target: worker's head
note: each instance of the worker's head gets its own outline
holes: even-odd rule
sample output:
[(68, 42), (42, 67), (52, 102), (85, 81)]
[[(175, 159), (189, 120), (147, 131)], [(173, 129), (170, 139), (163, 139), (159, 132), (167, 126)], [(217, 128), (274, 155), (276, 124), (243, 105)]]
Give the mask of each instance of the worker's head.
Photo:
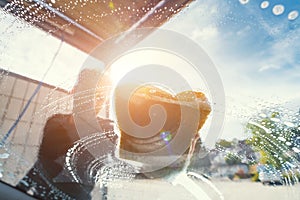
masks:
[(102, 73), (102, 69), (100, 68), (83, 68), (80, 72), (78, 76), (77, 81), (74, 86), (71, 92), (74, 96), (73, 107), (73, 111), (78, 113), (79, 112), (87, 112), (93, 110), (94, 110), (96, 116), (99, 112), (105, 105), (106, 94), (108, 86), (109, 83), (107, 81), (103, 81)]

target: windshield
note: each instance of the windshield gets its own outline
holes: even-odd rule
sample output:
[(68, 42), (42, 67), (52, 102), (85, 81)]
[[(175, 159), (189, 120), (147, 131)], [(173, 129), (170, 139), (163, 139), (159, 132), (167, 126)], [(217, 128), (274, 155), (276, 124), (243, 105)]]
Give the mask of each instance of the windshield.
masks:
[(182, 0), (170, 1), (80, 1), (48, 0), (8, 1), (0, 0), (0, 30), (1, 34), (0, 59), (0, 180), (37, 199), (240, 199), (254, 198), (259, 199), (299, 199), (300, 159), (300, 144), (299, 47), (300, 4), (296, 2), (235, 0), (187, 1)]

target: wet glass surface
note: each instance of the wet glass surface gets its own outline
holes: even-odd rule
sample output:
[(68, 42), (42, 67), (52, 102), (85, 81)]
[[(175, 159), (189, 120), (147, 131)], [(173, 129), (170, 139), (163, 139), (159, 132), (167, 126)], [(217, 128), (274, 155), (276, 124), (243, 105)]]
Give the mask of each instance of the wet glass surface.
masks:
[(239, 0), (213, 1), (114, 1), (14, 0), (10, 1), (0, 0), (0, 65), (0, 180), (38, 199), (248, 199), (299, 199), (300, 153), (299, 42), (299, 18), (300, 4), (296, 2)]

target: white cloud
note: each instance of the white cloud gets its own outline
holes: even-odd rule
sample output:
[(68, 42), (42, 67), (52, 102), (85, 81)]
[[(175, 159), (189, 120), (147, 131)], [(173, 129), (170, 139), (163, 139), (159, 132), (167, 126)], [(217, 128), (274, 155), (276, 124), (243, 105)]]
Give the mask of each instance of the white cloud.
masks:
[(237, 32), (236, 35), (240, 37), (248, 34), (249, 32), (250, 30), (251, 32), (251, 28), (248, 24), (247, 26)]
[(281, 68), (279, 65), (275, 65), (271, 64), (269, 65), (265, 65), (261, 67), (260, 67), (258, 71), (261, 72), (274, 69), (275, 70), (277, 70)]
[(299, 49), (300, 43), (299, 37), (300, 33), (300, 28), (297, 29), (281, 35), (281, 37), (277, 37), (273, 42), (270, 47), (263, 50), (261, 54), (262, 56), (259, 63), (259, 66), (262, 66), (258, 69), (259, 73), (267, 70), (272, 69), (279, 70), (277, 69), (287, 70), (283, 67), (290, 66), (288, 67), (295, 70), (290, 70), (292, 76), (294, 75), (293, 74), (298, 72), (299, 66), (298, 61), (298, 57), (297, 52), (298, 54), (300, 53)]
[(194, 40), (198, 40), (199, 41), (211, 39), (218, 36), (218, 29), (214, 26), (209, 26), (205, 27), (201, 29), (198, 27), (194, 30), (193, 30), (191, 38)]

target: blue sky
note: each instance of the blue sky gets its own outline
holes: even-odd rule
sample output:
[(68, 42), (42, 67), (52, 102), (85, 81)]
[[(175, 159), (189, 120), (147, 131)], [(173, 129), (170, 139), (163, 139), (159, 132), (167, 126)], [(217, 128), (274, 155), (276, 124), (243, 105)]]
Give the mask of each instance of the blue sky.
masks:
[[(300, 1), (286, 1), (290, 3), (288, 4), (284, 1), (270, 1), (269, 7), (265, 9), (260, 8), (261, 1), (249, 1), (249, 3), (242, 5), (238, 0), (232, 1), (217, 1), (213, 0), (208, 3), (205, 1), (198, 1), (192, 5), (190, 9), (181, 15), (179, 20), (170, 23), (165, 27), (170, 27), (191, 37), (194, 39), (211, 54), (216, 55), (217, 59), (222, 59), (222, 61), (233, 62), (244, 61), (242, 65), (247, 65), (247, 67), (240, 66), (239, 68), (248, 73), (248, 77), (256, 76), (256, 78), (261, 78), (272, 77), (278, 73), (286, 73), (299, 67), (299, 62), (298, 57), (300, 52), (299, 48), (299, 33), (300, 17), (293, 21), (288, 20), (288, 13), (293, 10), (300, 11)], [(277, 2), (281, 2), (286, 8), (285, 12), (279, 16), (275, 16), (272, 12), (272, 8)], [(267, 73), (263, 72), (270, 71)]]
[[(205, 1), (195, 1), (190, 7), (174, 19), (169, 22), (165, 27), (182, 33), (193, 39), (206, 51), (213, 61), (218, 69), (224, 84), (227, 103), (227, 110), (226, 121), (222, 137), (228, 138), (239, 137), (247, 137), (243, 129), (243, 123), (245, 123), (248, 117), (257, 112), (262, 108), (275, 106), (277, 104), (285, 104), (289, 102), (300, 105), (299, 97), (300, 79), (300, 62), (299, 58), (300, 54), (300, 16), (294, 20), (289, 20), (288, 16), (291, 11), (296, 11), (300, 12), (300, 1), (269, 1), (269, 6), (264, 9), (260, 8), (263, 1), (242, 1), (237, 0), (227, 1), (221, 1), (215, 0)], [(280, 4), (284, 6), (284, 12), (280, 15), (275, 15), (273, 10), (275, 6)], [(243, 4), (240, 2), (248, 2)]]
[[(233, 0), (229, 1), (211, 0), (197, 0), (162, 27), (179, 32), (196, 41), (207, 53), (216, 65), (224, 84), (227, 104), (226, 123), (222, 137), (229, 138), (246, 136), (243, 130), (243, 124), (248, 117), (260, 109), (258, 104), (262, 107), (274, 105), (291, 101), (297, 103), (299, 99), (300, 77), (300, 16), (293, 20), (288, 19), (290, 12), (295, 11), (300, 12), (300, 0), (270, 0), (267, 8), (261, 9), (262, 0)], [(3, 33), (0, 38), (3, 43), (0, 56), (0, 60), (3, 67), (38, 80), (42, 77), (59, 45), (59, 41), (40, 31), (25, 26), (20, 22), (14, 22), (13, 27), (4, 30), (12, 24), (14, 19), (1, 13), (0, 21), (1, 25), (0, 32)], [(64, 44), (55, 62), (54, 66), (46, 77), (45, 82), (56, 85), (64, 83), (71, 86), (79, 70), (87, 56), (83, 52)], [(284, 6), (284, 12), (278, 16), (274, 14), (274, 7), (280, 4)]]

